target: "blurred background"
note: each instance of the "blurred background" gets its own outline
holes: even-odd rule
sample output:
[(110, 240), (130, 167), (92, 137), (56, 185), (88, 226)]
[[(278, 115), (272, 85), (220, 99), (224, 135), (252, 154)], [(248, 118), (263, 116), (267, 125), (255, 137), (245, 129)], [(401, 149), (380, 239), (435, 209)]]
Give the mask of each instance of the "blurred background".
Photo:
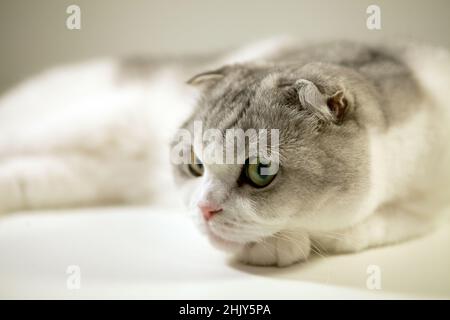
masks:
[[(345, 38), (371, 40), (395, 37), (411, 37), (431, 43), (449, 47), (450, 20), (448, 16), (450, 5), (449, 0), (397, 0), (393, 1), (353, 0), (326, 1), (322, 0), (289, 0), (279, 1), (257, 0), (192, 0), (188, 1), (162, 0), (1, 0), (0, 5), (0, 94), (16, 83), (30, 75), (51, 66), (101, 56), (118, 56), (147, 53), (156, 54), (172, 53), (176, 54), (213, 51), (273, 36), (290, 35), (303, 39)], [(368, 30), (366, 26), (366, 9), (371, 3), (381, 7), (381, 30)], [(68, 30), (65, 23), (68, 16), (66, 9), (71, 3), (81, 7), (81, 30)]]

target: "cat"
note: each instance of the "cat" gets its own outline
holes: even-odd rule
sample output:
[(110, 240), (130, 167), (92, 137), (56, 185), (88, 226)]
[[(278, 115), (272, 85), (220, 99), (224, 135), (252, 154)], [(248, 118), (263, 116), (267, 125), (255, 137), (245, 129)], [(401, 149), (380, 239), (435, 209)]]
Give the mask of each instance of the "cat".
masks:
[[(344, 41), (300, 45), (287, 41), (268, 41), (231, 52), (191, 59), (140, 59), (94, 62), (50, 71), (18, 86), (0, 99), (0, 212), (30, 209), (151, 201), (172, 202), (174, 187), (167, 178), (170, 171), (175, 174), (175, 190), (180, 191), (201, 230), (206, 233), (212, 244), (231, 253), (244, 263), (282, 267), (306, 260), (313, 251), (336, 253), (355, 252), (372, 247), (394, 243), (425, 234), (440, 224), (442, 216), (441, 212), (449, 203), (450, 151), (448, 144), (450, 113), (450, 59), (446, 50), (415, 44), (375, 45)], [(200, 122), (205, 129), (275, 129), (279, 131), (277, 171), (262, 175), (265, 159), (245, 159), (244, 163), (229, 164), (209, 163), (201, 151), (203, 147), (224, 148), (220, 144), (186, 143), (181, 146), (192, 162), (174, 163), (170, 151), (180, 143), (177, 127), (192, 134), (195, 122)]]
[(261, 165), (248, 163), (232, 165), (202, 163), (202, 154), (196, 151), (209, 147), (222, 150), (223, 142), (197, 141), (185, 146), (186, 152), (192, 151), (192, 163), (175, 165), (175, 171), (179, 187), (185, 190), (200, 227), (217, 247), (233, 252), (242, 261), (250, 264), (285, 266), (307, 259), (312, 249), (337, 253), (354, 252), (415, 237), (434, 229), (440, 220), (439, 211), (448, 205), (450, 176), (449, 119), (450, 62), (447, 52), (409, 45), (372, 46), (346, 42), (336, 42), (282, 50), (264, 62), (233, 65), (202, 73), (191, 79), (190, 83), (199, 85), (202, 93), (195, 110), (182, 127), (192, 133), (194, 121), (201, 121), (205, 129), (217, 128), (224, 132), (229, 128), (252, 129), (279, 129), (280, 168), (274, 175), (260, 174)]

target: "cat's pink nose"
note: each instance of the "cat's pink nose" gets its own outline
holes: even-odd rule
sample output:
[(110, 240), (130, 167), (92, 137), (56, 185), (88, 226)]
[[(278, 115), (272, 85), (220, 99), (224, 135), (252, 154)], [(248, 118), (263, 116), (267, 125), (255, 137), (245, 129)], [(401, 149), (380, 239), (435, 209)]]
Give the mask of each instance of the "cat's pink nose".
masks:
[(206, 221), (210, 220), (215, 214), (220, 212), (224, 210), (218, 206), (215, 205), (208, 202), (202, 202), (197, 205), (202, 213), (203, 216)]

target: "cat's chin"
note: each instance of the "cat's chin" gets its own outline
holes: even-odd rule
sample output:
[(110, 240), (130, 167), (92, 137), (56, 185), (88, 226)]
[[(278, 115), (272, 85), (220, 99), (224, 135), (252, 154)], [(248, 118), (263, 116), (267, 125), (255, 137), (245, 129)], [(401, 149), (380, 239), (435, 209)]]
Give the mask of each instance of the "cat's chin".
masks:
[(225, 239), (215, 234), (210, 230), (207, 227), (206, 233), (209, 240), (212, 245), (217, 249), (229, 252), (236, 252), (240, 250), (241, 248), (245, 246), (245, 243), (241, 243)]

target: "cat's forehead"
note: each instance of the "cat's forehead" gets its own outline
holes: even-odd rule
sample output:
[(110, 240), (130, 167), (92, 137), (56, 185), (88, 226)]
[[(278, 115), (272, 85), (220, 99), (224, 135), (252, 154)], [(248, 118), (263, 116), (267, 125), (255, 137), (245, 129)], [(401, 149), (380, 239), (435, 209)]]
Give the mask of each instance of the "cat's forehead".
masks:
[[(306, 144), (314, 138), (316, 125), (315, 120), (300, 106), (296, 90), (290, 90), (285, 86), (280, 86), (280, 82), (284, 83), (286, 76), (274, 71), (266, 72), (230, 75), (209, 90), (205, 92), (198, 103), (195, 111), (183, 127), (200, 136), (204, 135), (206, 131), (226, 135), (228, 130), (233, 129), (243, 130), (246, 134), (251, 130), (256, 131), (258, 145), (261, 141), (261, 136), (267, 140), (262, 140), (270, 148), (274, 145), (278, 145), (281, 154), (288, 154)], [(201, 128), (203, 133), (196, 131), (194, 123)], [(277, 131), (272, 136), (272, 129)], [(277, 139), (271, 138), (277, 135)]]
[(210, 92), (205, 93), (199, 103), (198, 109), (197, 120), (201, 120), (206, 128), (215, 128), (221, 130), (233, 128), (250, 129), (271, 129), (280, 127), (279, 119), (283, 117), (283, 113), (290, 113), (290, 110), (284, 110), (283, 106), (288, 105), (288, 98), (284, 92), (276, 86), (278, 79), (276, 75), (268, 74), (259, 74), (241, 78), (219, 84)]

